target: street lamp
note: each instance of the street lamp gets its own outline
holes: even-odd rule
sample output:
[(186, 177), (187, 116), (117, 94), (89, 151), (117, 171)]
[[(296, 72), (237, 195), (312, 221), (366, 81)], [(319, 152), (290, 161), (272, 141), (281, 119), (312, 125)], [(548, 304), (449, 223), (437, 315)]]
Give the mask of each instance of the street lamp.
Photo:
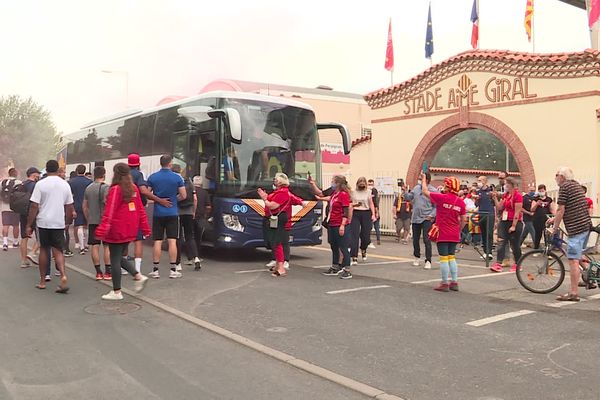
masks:
[(108, 74), (119, 74), (124, 76), (125, 78), (126, 102), (126, 108), (130, 107), (129, 106), (129, 75), (128, 71), (124, 70), (103, 70), (100, 72)]

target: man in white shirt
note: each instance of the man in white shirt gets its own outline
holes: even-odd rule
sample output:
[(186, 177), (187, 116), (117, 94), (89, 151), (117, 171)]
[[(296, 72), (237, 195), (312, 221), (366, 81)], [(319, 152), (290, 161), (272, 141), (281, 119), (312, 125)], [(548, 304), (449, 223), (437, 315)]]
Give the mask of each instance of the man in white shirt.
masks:
[(68, 289), (65, 268), (65, 261), (63, 251), (65, 239), (65, 213), (71, 216), (74, 210), (72, 193), (69, 184), (58, 176), (59, 166), (57, 160), (49, 160), (46, 164), (47, 177), (37, 182), (30, 199), (31, 203), (28, 217), (27, 234), (31, 238), (34, 222), (37, 226), (40, 245), (40, 256), (39, 261), (41, 282), (35, 286), (39, 289), (45, 289), (45, 281), (46, 269), (50, 256), (48, 249), (50, 248), (55, 259), (56, 265), (61, 275), (60, 285), (57, 289), (56, 293), (67, 293)]

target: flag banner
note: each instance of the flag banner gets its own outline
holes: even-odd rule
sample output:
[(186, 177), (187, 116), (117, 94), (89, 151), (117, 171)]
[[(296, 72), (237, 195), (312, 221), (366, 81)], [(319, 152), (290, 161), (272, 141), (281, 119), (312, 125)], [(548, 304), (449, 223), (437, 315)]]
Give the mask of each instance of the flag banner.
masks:
[(431, 8), (431, 3), (430, 1), (429, 6), (427, 26), (426, 36), (425, 51), (426, 58), (431, 59), (432, 56), (434, 52), (433, 35), (432, 23)]
[(392, 28), (392, 22), (390, 17), (388, 31), (387, 46), (386, 50), (385, 67), (386, 70), (391, 71), (394, 69), (394, 53), (393, 49)]
[(592, 28), (595, 23), (600, 19), (600, 0), (591, 0), (589, 14), (589, 27)]
[(477, 4), (477, 0), (473, 0), (473, 4), (471, 16), (471, 20), (473, 24), (472, 30), (471, 43), (473, 49), (477, 49), (479, 46), (479, 18), (478, 14), (479, 12)]
[(527, 0), (524, 25), (528, 38), (530, 42), (532, 38), (532, 28), (533, 30), (532, 24), (534, 9), (534, 0)]

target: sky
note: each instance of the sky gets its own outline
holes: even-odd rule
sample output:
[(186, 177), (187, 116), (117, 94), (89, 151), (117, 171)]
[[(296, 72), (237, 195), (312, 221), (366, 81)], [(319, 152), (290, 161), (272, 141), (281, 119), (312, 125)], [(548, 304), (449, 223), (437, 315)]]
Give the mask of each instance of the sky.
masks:
[[(326, 85), (338, 90), (364, 94), (390, 85), (390, 74), (384, 68), (388, 22), (392, 18), (395, 55), (394, 83), (411, 78), (430, 66), (424, 55), (424, 47), (428, 0), (374, 0), (366, 1), (306, 0), (296, 2), (276, 0), (221, 0), (217, 2), (205, 0), (20, 0), (4, 1), (0, 8), (0, 51), (0, 96), (15, 94), (32, 98), (50, 111), (59, 132), (70, 133), (88, 122), (130, 107), (150, 107), (168, 95), (195, 95), (211, 80), (229, 78), (310, 87)], [(555, 0), (535, 0), (535, 51), (541, 53), (579, 51), (591, 47), (586, 12)], [(533, 51), (523, 27), (526, 0), (480, 0), (480, 48), (485, 49), (506, 49), (516, 51)], [(432, 62), (437, 63), (470, 48), (472, 0), (431, 0), (435, 51)], [(103, 70), (118, 71), (108, 75)]]

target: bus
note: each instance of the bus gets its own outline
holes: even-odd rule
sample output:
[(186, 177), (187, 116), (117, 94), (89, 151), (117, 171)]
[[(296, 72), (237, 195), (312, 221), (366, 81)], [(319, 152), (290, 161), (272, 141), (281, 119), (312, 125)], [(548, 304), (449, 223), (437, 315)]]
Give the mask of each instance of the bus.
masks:
[(321, 158), (318, 131), (324, 129), (334, 129), (340, 132), (345, 154), (350, 153), (351, 139), (344, 125), (337, 123), (317, 124), (312, 106), (291, 99), (247, 93), (219, 91), (207, 93), (151, 108), (131, 110), (87, 124), (78, 131), (63, 137), (65, 151), (60, 156), (69, 173), (80, 163), (91, 169), (102, 164), (107, 169), (107, 182), (111, 179), (113, 165), (119, 162), (126, 162), (128, 154), (137, 152), (141, 157), (141, 169), (145, 177), (160, 169), (159, 159), (162, 154), (171, 154), (175, 163), (181, 166), (183, 175), (191, 178), (199, 175), (211, 199), (211, 213), (205, 222), (203, 240), (205, 245), (221, 248), (248, 248), (265, 246), (263, 231), (264, 203), (257, 194), (258, 187), (270, 191), (276, 172), (286, 173), (290, 179), (290, 190), (304, 200), (303, 206), (293, 206), (290, 239), (292, 246), (321, 244), (323, 207), (311, 193), (309, 180), (313, 179), (320, 185), (321, 171)]

